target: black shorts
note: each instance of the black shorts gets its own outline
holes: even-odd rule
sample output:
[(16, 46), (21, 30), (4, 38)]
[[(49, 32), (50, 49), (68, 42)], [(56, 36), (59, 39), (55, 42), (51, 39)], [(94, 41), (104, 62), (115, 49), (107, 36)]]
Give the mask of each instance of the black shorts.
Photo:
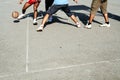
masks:
[(70, 10), (69, 6), (67, 5), (69, 4), (64, 4), (66, 5), (52, 5), (50, 9), (46, 12), (47, 14), (51, 15), (55, 13), (59, 10), (61, 10), (65, 12), (68, 17), (72, 16), (73, 14)]

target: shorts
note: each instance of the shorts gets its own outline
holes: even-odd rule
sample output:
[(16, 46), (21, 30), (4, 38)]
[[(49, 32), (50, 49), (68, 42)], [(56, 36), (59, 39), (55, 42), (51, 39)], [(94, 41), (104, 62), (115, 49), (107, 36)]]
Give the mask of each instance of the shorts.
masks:
[(107, 0), (92, 0), (91, 8), (91, 12), (90, 13), (95, 15), (98, 9), (99, 8), (100, 8), (103, 14), (107, 13)]
[(30, 4), (34, 4), (38, 2), (40, 2), (40, 0), (28, 0), (27, 2)]
[(51, 15), (55, 13), (59, 10), (61, 10), (65, 12), (68, 17), (69, 17), (73, 15), (72, 12), (71, 12), (69, 7), (68, 4), (64, 4), (66, 5), (55, 5), (51, 6), (51, 7), (48, 11), (47, 9), (47, 14)]

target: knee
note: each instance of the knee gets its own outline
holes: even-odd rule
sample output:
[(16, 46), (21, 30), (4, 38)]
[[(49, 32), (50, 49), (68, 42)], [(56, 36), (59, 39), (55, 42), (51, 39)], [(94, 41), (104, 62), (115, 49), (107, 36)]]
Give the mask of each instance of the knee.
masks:
[(34, 12), (37, 12), (37, 9), (35, 9)]
[(37, 7), (34, 7), (34, 12), (37, 12)]

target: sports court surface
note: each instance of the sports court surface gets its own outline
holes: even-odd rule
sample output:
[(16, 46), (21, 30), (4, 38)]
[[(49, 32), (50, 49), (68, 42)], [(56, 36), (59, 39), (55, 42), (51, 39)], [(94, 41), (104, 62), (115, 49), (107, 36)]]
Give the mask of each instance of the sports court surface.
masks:
[(36, 30), (40, 24), (40, 23), (42, 19), (41, 13), (45, 11), (44, 6), (44, 0), (41, 3), (38, 10), (39, 11), (38, 24), (37, 26), (32, 24), (33, 8), (31, 7), (27, 10), (26, 15), (27, 13), (27, 17), (23, 19), (19, 22), (15, 22), (13, 18), (11, 16), (12, 11), (17, 11), (21, 14), (21, 9), (25, 1), (24, 1), (22, 5), (18, 5), (19, 1), (17, 0), (3, 0), (3, 3), (1, 0), (0, 19), (0, 80), (120, 80), (120, 10), (119, 8), (120, 4), (119, 0), (109, 0), (108, 4), (108, 8), (109, 18), (111, 26), (110, 28), (104, 27), (99, 27), (100, 24), (105, 22), (104, 21), (103, 16), (102, 16), (99, 11), (96, 15), (96, 16), (92, 25), (92, 29), (87, 29), (83, 28), (89, 15), (91, 0), (79, 0), (78, 4), (76, 4), (71, 0), (69, 0), (71, 10), (74, 12), (77, 18), (82, 24), (82, 28), (76, 28), (74, 24), (62, 11), (58, 11), (57, 13), (53, 15), (54, 19), (54, 22), (50, 24), (47, 24), (43, 32), (36, 32)]

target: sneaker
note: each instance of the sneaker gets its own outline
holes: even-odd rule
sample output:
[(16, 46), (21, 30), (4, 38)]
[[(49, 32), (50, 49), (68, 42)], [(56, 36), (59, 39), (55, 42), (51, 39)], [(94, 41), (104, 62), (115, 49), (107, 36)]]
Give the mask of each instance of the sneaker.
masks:
[(80, 28), (81, 26), (81, 25), (78, 21), (76, 24), (77, 28)]
[(33, 25), (37, 25), (37, 20), (35, 18), (33, 21)]
[(35, 30), (39, 31), (43, 31), (43, 27), (45, 26), (41, 25)]
[(48, 20), (48, 22), (52, 22), (53, 21), (53, 17), (51, 15)]
[(26, 14), (22, 14), (18, 16), (18, 19), (20, 19), (24, 17), (25, 15)]
[(87, 24), (86, 23), (85, 28), (90, 29), (92, 28), (92, 25), (90, 23), (89, 25)]
[(105, 24), (100, 25), (100, 27), (110, 27), (110, 24), (105, 23)]

